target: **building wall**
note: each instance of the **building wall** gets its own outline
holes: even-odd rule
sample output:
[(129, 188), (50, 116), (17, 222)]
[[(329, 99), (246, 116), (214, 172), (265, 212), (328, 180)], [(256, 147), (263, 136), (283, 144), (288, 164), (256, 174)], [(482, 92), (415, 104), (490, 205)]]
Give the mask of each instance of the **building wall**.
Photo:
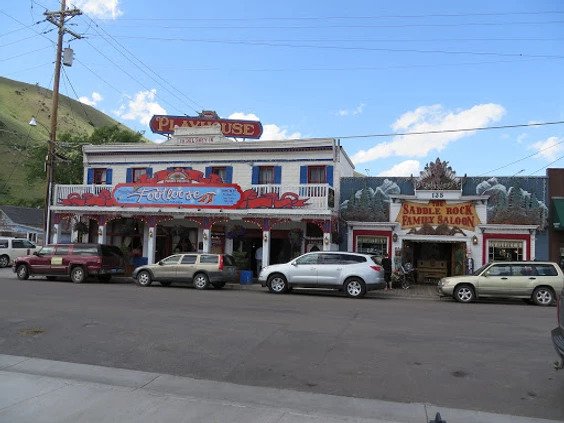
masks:
[(554, 211), (552, 201), (552, 197), (559, 197), (564, 198), (564, 169), (547, 169), (548, 184), (549, 212), (548, 246), (548, 257), (551, 261), (560, 262), (561, 258), (561, 248), (564, 248), (564, 229), (556, 230), (553, 225), (554, 219), (553, 215)]

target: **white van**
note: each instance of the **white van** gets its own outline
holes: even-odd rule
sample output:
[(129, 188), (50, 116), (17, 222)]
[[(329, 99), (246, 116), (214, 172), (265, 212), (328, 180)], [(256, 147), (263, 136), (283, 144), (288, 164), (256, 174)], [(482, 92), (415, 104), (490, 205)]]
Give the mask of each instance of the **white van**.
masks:
[(0, 237), (0, 267), (3, 268), (8, 266), (13, 263), (14, 259), (19, 256), (23, 256), (33, 254), (33, 252), (37, 250), (37, 246), (28, 240), (23, 238)]

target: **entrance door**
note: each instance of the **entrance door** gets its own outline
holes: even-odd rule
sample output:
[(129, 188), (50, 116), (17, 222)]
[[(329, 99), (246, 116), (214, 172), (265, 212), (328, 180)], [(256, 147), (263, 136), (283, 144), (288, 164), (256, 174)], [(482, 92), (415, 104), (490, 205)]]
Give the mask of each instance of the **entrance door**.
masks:
[(455, 243), (452, 248), (451, 265), (451, 276), (465, 275), (466, 253), (466, 243)]

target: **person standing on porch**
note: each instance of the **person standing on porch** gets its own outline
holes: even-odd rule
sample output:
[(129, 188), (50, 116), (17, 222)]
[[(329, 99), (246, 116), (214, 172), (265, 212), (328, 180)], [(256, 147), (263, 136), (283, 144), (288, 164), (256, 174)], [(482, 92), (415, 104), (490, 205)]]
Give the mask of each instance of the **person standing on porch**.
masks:
[(384, 253), (381, 263), (384, 270), (384, 277), (386, 285), (386, 290), (388, 289), (392, 289), (391, 277), (392, 271), (392, 264), (391, 260), (388, 255), (388, 253)]
[(257, 278), (262, 268), (262, 264), (263, 256), (262, 258), (263, 250), (262, 246), (259, 246), (256, 251), (255, 254), (256, 266), (256, 270)]

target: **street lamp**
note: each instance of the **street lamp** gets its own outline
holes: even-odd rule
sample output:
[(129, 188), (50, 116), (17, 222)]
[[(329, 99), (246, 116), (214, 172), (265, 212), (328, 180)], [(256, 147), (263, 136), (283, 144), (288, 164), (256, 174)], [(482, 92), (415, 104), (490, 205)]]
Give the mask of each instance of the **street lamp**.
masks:
[[(51, 129), (48, 144), (48, 150), (46, 158), (46, 167), (47, 179), (44, 210), (44, 221), (45, 243), (48, 244), (50, 240), (50, 208), (52, 196), (52, 186), (54, 179), (54, 164), (55, 150), (54, 131)], [(28, 124), (31, 126), (37, 126), (39, 122), (33, 116)], [(40, 123), (45, 129), (49, 129), (47, 127)]]

